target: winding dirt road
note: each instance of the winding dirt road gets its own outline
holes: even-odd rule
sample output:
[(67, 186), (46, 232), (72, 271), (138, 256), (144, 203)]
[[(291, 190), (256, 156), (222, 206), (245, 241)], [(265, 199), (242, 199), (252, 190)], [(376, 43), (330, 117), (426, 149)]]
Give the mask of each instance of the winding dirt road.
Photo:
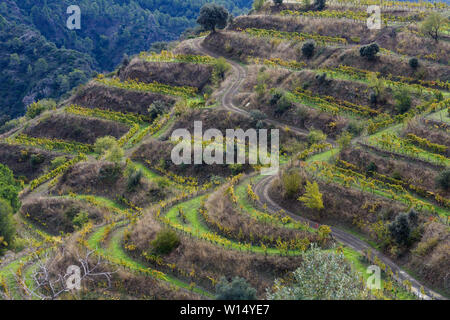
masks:
[[(394, 274), (398, 274), (398, 280), (401, 284), (405, 280), (411, 281), (412, 286), (412, 290), (415, 295), (422, 299), (429, 300), (433, 299), (446, 300), (446, 298), (422, 284), (401, 269), (397, 264), (380, 252), (371, 247), (365, 242), (357, 237), (347, 232), (335, 227), (331, 227), (332, 231), (332, 236), (339, 242), (361, 253), (367, 249), (371, 249), (373, 256), (377, 256), (383, 263), (390, 267)], [(229, 110), (246, 116), (250, 116), (249, 112), (238, 107), (233, 102), (234, 98), (239, 92), (241, 87), (247, 76), (247, 71), (242, 65), (221, 55), (209, 50), (203, 46), (203, 37), (190, 40), (193, 48), (200, 53), (217, 58), (224, 57), (231, 66), (233, 73), (233, 79), (228, 86), (222, 88), (220, 93), (222, 94), (221, 101), (223, 107)], [(274, 213), (279, 212), (281, 209), (292, 218), (298, 221), (306, 222), (314, 226), (317, 222), (309, 220), (283, 208), (270, 198), (269, 191), (272, 182), (277, 176), (267, 176), (259, 181), (255, 188), (255, 192), (259, 197), (260, 205), (266, 204), (268, 210)], [(308, 134), (307, 130), (290, 126), (274, 120), (266, 120), (266, 122), (279, 127), (286, 127), (300, 135), (304, 136)], [(422, 294), (420, 288), (423, 287), (426, 294)], [(329, 141), (334, 145), (335, 141)]]

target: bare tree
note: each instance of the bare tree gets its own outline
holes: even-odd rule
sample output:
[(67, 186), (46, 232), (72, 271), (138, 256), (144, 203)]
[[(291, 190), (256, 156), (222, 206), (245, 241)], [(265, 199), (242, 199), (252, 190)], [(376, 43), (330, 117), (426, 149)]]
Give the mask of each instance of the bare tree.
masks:
[[(59, 273), (52, 272), (52, 265), (57, 263), (57, 259), (50, 257), (49, 251), (43, 257), (37, 256), (37, 270), (33, 272), (31, 276), (32, 286), (28, 286), (24, 277), (19, 277), (15, 275), (17, 283), (22, 290), (27, 299), (31, 299), (35, 298), (43, 300), (53, 300), (65, 293), (72, 292), (76, 289), (80, 289), (81, 283), (86, 280), (95, 281), (99, 278), (105, 278), (110, 288), (111, 284), (111, 279), (113, 272), (106, 272), (101, 270), (103, 265), (101, 258), (98, 256), (95, 263), (90, 262), (95, 251), (88, 251), (82, 259), (77, 252), (77, 260), (79, 265), (70, 265), (65, 272)], [(62, 248), (62, 255), (66, 254)]]

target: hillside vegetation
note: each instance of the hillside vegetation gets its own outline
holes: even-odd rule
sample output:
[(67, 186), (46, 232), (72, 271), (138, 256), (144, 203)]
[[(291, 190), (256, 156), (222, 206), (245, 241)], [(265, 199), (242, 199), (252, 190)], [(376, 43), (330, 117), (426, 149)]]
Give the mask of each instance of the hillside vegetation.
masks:
[[(15, 121), (0, 137), (2, 146), (0, 164), (0, 236), (10, 240), (3, 243), (0, 265), (0, 297), (4, 299), (216, 299), (351, 299), (374, 300), (448, 299), (450, 292), (448, 273), (450, 265), (450, 134), (450, 86), (448, 5), (390, 1), (383, 6), (383, 27), (379, 30), (366, 29), (366, 7), (373, 2), (331, 1), (255, 1), (250, 14), (229, 19), (228, 11), (219, 6), (204, 5), (198, 21), (204, 28), (158, 52), (149, 49), (129, 58), (110, 74), (100, 73), (78, 88), (67, 99), (57, 104), (44, 100), (31, 105), (25, 116)], [(280, 170), (274, 175), (262, 175), (263, 164), (175, 164), (170, 156), (176, 144), (170, 137), (176, 129), (194, 130), (194, 121), (202, 121), (203, 131), (214, 128), (225, 136), (226, 129), (278, 129), (280, 133)], [(52, 279), (65, 274), (67, 265), (84, 263), (102, 273), (82, 283), (82, 290), (72, 293), (56, 280), (60, 293), (32, 279), (40, 269)], [(213, 139), (199, 142), (195, 137), (183, 143), (205, 151), (230, 141)], [(367, 268), (374, 265), (381, 269), (381, 288), (369, 287)], [(170, 8), (158, 1), (141, 1), (138, 5), (159, 5), (163, 14)], [(438, 35), (428, 32), (430, 19), (439, 20)], [(236, 149), (248, 147), (248, 142), (232, 139)], [(186, 1), (186, 16), (197, 7)], [(195, 159), (193, 151), (186, 158)]]

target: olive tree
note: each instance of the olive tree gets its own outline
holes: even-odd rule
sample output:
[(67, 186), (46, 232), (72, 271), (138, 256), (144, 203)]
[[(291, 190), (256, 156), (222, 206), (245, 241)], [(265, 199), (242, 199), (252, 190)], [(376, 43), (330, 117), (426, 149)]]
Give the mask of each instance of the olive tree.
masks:
[(200, 14), (196, 22), (201, 25), (204, 29), (213, 31), (213, 33), (216, 32), (216, 28), (223, 29), (226, 27), (228, 21), (229, 13), (227, 9), (222, 6), (212, 3), (208, 3), (203, 6), (200, 11)]

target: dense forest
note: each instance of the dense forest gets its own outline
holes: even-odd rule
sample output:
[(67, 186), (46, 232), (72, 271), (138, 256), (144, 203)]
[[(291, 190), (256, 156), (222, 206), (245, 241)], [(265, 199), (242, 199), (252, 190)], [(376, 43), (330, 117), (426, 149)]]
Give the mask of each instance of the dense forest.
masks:
[[(252, 0), (219, 0), (215, 1), (207, 0), (81, 0), (77, 1), (61, 0), (3, 0), (0, 4), (0, 66), (2, 71), (0, 80), (3, 85), (0, 89), (0, 126), (9, 119), (22, 115), (29, 103), (44, 98), (57, 98), (88, 79), (95, 72), (109, 71), (119, 64), (124, 54), (131, 55), (147, 49), (155, 42), (176, 40), (187, 28), (196, 27), (196, 18), (203, 3), (214, 2), (224, 5), (232, 14), (237, 15), (248, 10), (251, 6)], [(69, 30), (66, 25), (68, 7), (75, 4), (81, 8), (81, 30)]]

